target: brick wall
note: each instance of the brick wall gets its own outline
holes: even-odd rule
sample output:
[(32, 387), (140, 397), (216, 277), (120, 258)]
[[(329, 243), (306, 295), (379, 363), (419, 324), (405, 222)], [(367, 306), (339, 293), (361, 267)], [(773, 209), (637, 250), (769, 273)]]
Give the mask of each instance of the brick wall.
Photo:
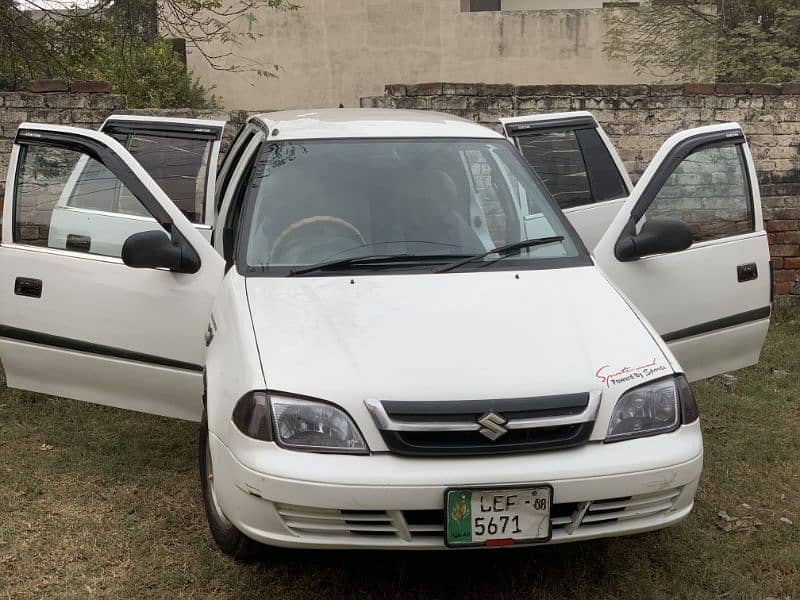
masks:
[[(188, 109), (128, 109), (125, 96), (113, 94), (104, 91), (94, 92), (79, 91), (47, 92), (0, 92), (0, 210), (2, 210), (3, 196), (9, 158), (15, 133), (20, 123), (28, 121), (97, 129), (110, 114), (138, 114), (224, 120), (228, 122), (223, 135), (222, 152), (226, 151), (233, 137), (250, 114), (267, 111), (219, 111)], [(84, 88), (92, 88), (88, 84)]]
[(110, 113), (126, 108), (126, 100), (124, 96), (102, 93), (91, 93), (85, 92), (71, 93), (66, 91), (50, 93), (0, 92), (0, 205), (4, 189), (8, 162), (15, 133), (19, 124), (24, 121), (41, 122), (91, 128), (97, 128)]
[[(612, 138), (634, 179), (640, 175), (658, 148), (669, 135), (685, 128), (725, 121), (739, 121), (748, 137), (756, 160), (766, 222), (775, 269), (775, 288), (778, 295), (800, 298), (800, 85), (722, 84), (576, 86), (572, 85), (530, 86), (431, 83), (427, 84), (387, 86), (385, 96), (363, 98), (362, 106), (440, 110), (475, 120), (497, 129), (499, 116), (585, 109), (593, 112)], [(223, 141), (223, 153), (240, 126), (251, 113), (264, 111), (127, 110), (125, 97), (104, 92), (64, 92), (40, 93), (0, 92), (0, 196), (1, 200), (12, 141), (17, 127), (21, 121), (43, 122), (96, 128), (113, 112), (222, 119), (228, 121)]]
[(544, 85), (516, 86), (508, 84), (427, 83), (413, 85), (393, 84), (387, 86), (383, 96), (363, 98), (362, 107), (378, 107), (439, 110), (477, 121), (499, 130), (498, 117), (577, 110), (592, 111), (614, 142), (634, 181), (639, 177), (660, 146), (670, 135), (683, 129), (728, 121), (739, 122), (748, 138), (756, 162), (765, 218), (775, 270), (775, 294), (800, 300), (800, 84), (740, 84), (626, 85)]

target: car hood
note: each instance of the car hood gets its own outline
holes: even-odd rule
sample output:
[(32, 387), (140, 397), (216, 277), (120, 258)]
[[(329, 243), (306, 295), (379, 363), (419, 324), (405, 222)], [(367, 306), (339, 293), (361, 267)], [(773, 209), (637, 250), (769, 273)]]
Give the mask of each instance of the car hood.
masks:
[(627, 304), (594, 266), (536, 271), (362, 276), (255, 277), (246, 279), (248, 299), (267, 388), (325, 399), (360, 413), (365, 399), (418, 400), (453, 400), (525, 397), (603, 390), (605, 397), (614, 397), (634, 384), (672, 372), (668, 356)]

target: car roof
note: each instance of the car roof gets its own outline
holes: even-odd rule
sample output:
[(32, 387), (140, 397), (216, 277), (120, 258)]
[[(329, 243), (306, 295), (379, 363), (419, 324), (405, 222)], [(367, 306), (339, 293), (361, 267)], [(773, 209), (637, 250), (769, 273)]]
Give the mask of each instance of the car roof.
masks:
[(270, 139), (323, 139), (346, 138), (474, 138), (503, 139), (502, 135), (489, 128), (471, 121), (440, 112), (397, 109), (319, 109), (280, 111), (255, 115), (251, 119), (264, 125), (270, 132)]

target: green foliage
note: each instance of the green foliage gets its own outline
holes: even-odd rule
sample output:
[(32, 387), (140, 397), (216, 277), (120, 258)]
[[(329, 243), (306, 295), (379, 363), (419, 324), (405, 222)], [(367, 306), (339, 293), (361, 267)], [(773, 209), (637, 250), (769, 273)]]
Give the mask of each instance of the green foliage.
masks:
[(721, 0), (701, 2), (697, 0), (675, 0), (632, 9), (615, 10), (607, 18), (607, 31), (604, 47), (608, 56), (632, 62), (638, 72), (694, 80), (774, 82), (800, 81), (800, 11), (795, 0)]
[(98, 59), (90, 78), (104, 79), (110, 82), (113, 91), (126, 95), (131, 108), (151, 107), (155, 108), (168, 107), (213, 108), (219, 105), (219, 101), (206, 90), (186, 67), (168, 42), (158, 41), (150, 45), (139, 44), (124, 55), (111, 51)]
[(0, 86), (10, 89), (19, 89), (29, 80), (40, 78), (101, 79), (109, 82), (113, 92), (127, 95), (129, 107), (189, 107), (194, 108), (213, 107), (218, 103), (188, 70), (168, 41), (157, 39), (147, 44), (142, 38), (121, 35), (114, 23), (75, 12), (60, 20), (45, 20), (26, 24), (26, 37), (20, 41), (4, 40), (0, 44), (8, 47), (0, 49)]
[(774, 21), (765, 27), (754, 21), (744, 22), (720, 38), (717, 48), (717, 76), (720, 81), (750, 81), (775, 82), (800, 81), (800, 9), (778, 9), (775, 13)]
[[(215, 69), (231, 71), (252, 71), (264, 76), (276, 77), (277, 66), (231, 59), (239, 38), (256, 39), (264, 35), (251, 28), (237, 26), (238, 21), (254, 21), (256, 9), (295, 10), (299, 7), (288, 0), (126, 0), (100, 0), (90, 8), (53, 9), (54, 3), (35, 4), (40, 0), (25, 0), (24, 4), (10, 0), (0, 0), (0, 89), (22, 89), (28, 80), (44, 78), (83, 79), (103, 79), (109, 82), (114, 92), (127, 94), (130, 107), (183, 107), (196, 108), (217, 107), (219, 102), (186, 67), (181, 56), (175, 51), (169, 38), (180, 38), (189, 49)], [(222, 43), (226, 50), (213, 56), (206, 49), (213, 42)]]

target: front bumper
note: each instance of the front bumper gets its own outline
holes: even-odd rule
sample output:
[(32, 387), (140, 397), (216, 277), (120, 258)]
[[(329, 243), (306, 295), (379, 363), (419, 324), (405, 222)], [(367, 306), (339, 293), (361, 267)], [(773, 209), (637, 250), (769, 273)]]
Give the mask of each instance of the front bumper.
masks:
[[(288, 451), (271, 444), (250, 440), (231, 427), (227, 447), (213, 432), (210, 436), (216, 494), (225, 515), (241, 532), (258, 541), (275, 546), (317, 548), (445, 548), (443, 537), (443, 507), (446, 488), (465, 486), (505, 487), (538, 484), (553, 485), (552, 543), (631, 534), (663, 528), (681, 520), (690, 513), (702, 466), (702, 438), (698, 421), (668, 434), (611, 444), (591, 443), (573, 449), (507, 456), (438, 459), (401, 457), (386, 452), (365, 456), (327, 455)], [(586, 501), (591, 503), (579, 520), (579, 510)]]

